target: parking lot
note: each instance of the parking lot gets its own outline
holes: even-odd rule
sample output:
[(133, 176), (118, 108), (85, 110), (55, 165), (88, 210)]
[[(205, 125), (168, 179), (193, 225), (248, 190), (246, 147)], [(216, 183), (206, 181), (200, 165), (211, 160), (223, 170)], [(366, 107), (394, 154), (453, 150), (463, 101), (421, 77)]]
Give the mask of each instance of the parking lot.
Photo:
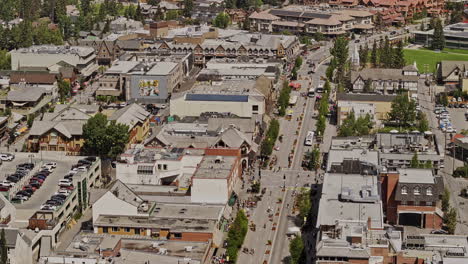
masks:
[(50, 162), (56, 162), (58, 167), (47, 177), (41, 187), (35, 191), (28, 201), (21, 203), (13, 203), (17, 210), (17, 222), (24, 222), (30, 218), (37, 210), (39, 210), (41, 205), (45, 202), (59, 189), (58, 184), (59, 180), (70, 170), (71, 166), (77, 162), (82, 157), (72, 156), (67, 156), (50, 154), (46, 155), (45, 154), (41, 155), (37, 153), (15, 153), (16, 156), (14, 160), (10, 162), (4, 162), (0, 168), (2, 171), (1, 180), (5, 179), (5, 175), (13, 173), (16, 169), (16, 166), (21, 163), (30, 162), (35, 164), (35, 172), (43, 164)]
[(468, 111), (468, 109), (464, 108), (447, 108), (450, 114), (452, 123), (458, 134), (459, 133), (460, 133), (462, 129), (468, 129), (468, 121), (466, 121), (465, 116), (465, 112)]

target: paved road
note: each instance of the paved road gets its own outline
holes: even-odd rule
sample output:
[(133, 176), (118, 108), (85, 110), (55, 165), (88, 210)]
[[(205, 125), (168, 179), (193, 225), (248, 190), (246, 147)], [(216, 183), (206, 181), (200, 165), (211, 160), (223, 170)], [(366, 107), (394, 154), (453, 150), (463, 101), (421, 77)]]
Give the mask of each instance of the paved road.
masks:
[[(452, 177), (452, 171), (454, 167), (462, 166), (462, 162), (460, 160), (454, 159), (449, 155), (445, 155), (444, 161), (445, 163), (445, 167), (440, 175), (443, 175), (445, 187), (449, 189), (451, 193), (451, 205), (458, 210), (458, 224), (455, 233), (458, 234), (468, 234), (468, 200), (459, 196), (461, 189), (467, 186), (468, 184), (467, 180), (460, 178), (456, 178)], [(427, 86), (425, 86), (423, 81), (420, 81), (418, 97), (419, 103), (422, 109), (426, 114), (432, 131), (436, 136), (439, 143), (439, 148), (446, 154), (445, 148), (449, 141), (450, 136), (442, 132), (438, 127), (438, 120), (433, 112), (435, 104), (429, 95), (429, 90)], [(454, 123), (456, 128), (461, 129), (457, 125), (463, 126), (464, 116), (459, 114), (458, 109), (450, 110), (452, 123)]]

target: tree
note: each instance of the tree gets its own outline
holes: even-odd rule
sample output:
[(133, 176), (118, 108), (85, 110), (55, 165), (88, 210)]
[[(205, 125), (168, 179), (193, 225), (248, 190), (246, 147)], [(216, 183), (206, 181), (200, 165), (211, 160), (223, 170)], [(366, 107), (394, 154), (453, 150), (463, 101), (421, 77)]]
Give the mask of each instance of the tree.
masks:
[(311, 151), (307, 151), (305, 154), (305, 159), (307, 162), (307, 168), (310, 170), (317, 170), (320, 166), (320, 149), (317, 147), (313, 147), (315, 148)]
[(377, 48), (377, 44), (375, 40), (374, 41), (371, 53), (371, 62), (373, 67), (377, 67), (379, 62), (378, 61), (378, 56), (377, 52), (378, 52)]
[(146, 2), (150, 5), (154, 6), (158, 6), (160, 2), (159, 0), (149, 0)]
[(293, 264), (299, 264), (304, 251), (304, 244), (301, 236), (299, 235), (292, 239), (289, 246), (290, 256), (291, 254), (291, 259), (290, 263)]
[(325, 36), (324, 34), (320, 32), (317, 32), (313, 34), (313, 37), (317, 42), (325, 40)]
[(228, 232), (227, 239), (227, 246), (226, 253), (229, 257), (229, 258), (232, 263), (236, 263), (237, 258), (239, 249), (241, 248), (248, 230), (248, 220), (243, 210), (238, 210), (236, 217)]
[(450, 191), (446, 188), (445, 187), (444, 192), (442, 195), (441, 204), (441, 208), (444, 213), (448, 212), (448, 211), (450, 207)]
[(11, 68), (11, 58), (10, 53), (6, 50), (0, 50), (0, 70), (10, 70)]
[(83, 134), (84, 140), (83, 152), (87, 155), (96, 155), (107, 158), (115, 158), (123, 152), (127, 143), (129, 142), (128, 126), (123, 124), (117, 123), (113, 121), (108, 122), (107, 117), (99, 112), (96, 116), (91, 117), (83, 127)]
[(278, 107), (279, 114), (280, 116), (284, 116), (286, 114), (286, 110), (288, 106), (289, 102), (290, 95), (291, 91), (291, 87), (290, 87), (288, 82), (284, 80), (283, 85), (283, 86), (280, 92), (277, 103)]
[(191, 15), (193, 8), (193, 0), (184, 0), (184, 6), (183, 13), (185, 17), (191, 17)]
[(451, 208), (444, 214), (444, 218), (443, 220), (449, 234), (454, 234), (456, 229), (457, 221), (457, 212), (455, 208)]
[(417, 153), (415, 153), (412, 158), (410, 163), (410, 167), (413, 168), (419, 168), (420, 166), (420, 161), (419, 161)]
[(416, 105), (414, 101), (410, 99), (407, 93), (403, 93), (396, 96), (391, 105), (391, 110), (388, 114), (389, 120), (396, 123), (400, 126), (407, 127), (412, 126), (414, 122), (416, 117)]
[(445, 40), (442, 22), (438, 17), (435, 22), (434, 32), (433, 35), (431, 47), (434, 50), (443, 50), (445, 46)]
[(330, 52), (336, 62), (336, 75), (335, 77), (336, 83), (343, 83), (344, 78), (347, 70), (348, 70), (348, 56), (349, 50), (348, 46), (349, 42), (346, 38), (340, 36), (335, 40), (334, 45)]
[(364, 47), (360, 46), (359, 49), (359, 54), (360, 64), (362, 67), (366, 67), (368, 61), (368, 57), (369, 49), (367, 43), (366, 44)]
[(364, 136), (369, 134), (372, 126), (372, 122), (371, 117), (368, 113), (366, 116), (360, 116), (360, 117), (356, 119), (355, 114), (352, 110), (348, 115), (347, 117), (339, 128), (338, 134), (340, 137), (357, 136)]
[(71, 86), (69, 82), (64, 80), (61, 78), (60, 77), (57, 81), (58, 89), (58, 93), (61, 101), (63, 102), (70, 94), (71, 90)]
[(404, 67), (406, 63), (405, 61), (403, 49), (403, 42), (401, 41), (399, 41), (396, 48), (394, 49), (393, 50), (393, 56), (392, 60), (393, 60), (392, 64), (392, 68), (400, 69)]
[(6, 242), (5, 232), (4, 228), (2, 228), (0, 236), (0, 263), (3, 264), (7, 264), (8, 262), (8, 250)]
[(223, 28), (223, 29), (227, 27), (228, 26), (230, 22), (230, 18), (228, 14), (224, 12), (222, 12), (218, 14), (214, 20), (213, 23), (214, 26), (219, 28)]
[(372, 93), (374, 90), (372, 86), (372, 79), (370, 78), (364, 81), (364, 83), (363, 92), (366, 93)]
[(324, 115), (320, 115), (316, 124), (316, 131), (318, 135), (319, 136), (323, 136), (326, 128), (326, 119)]
[(380, 63), (383, 68), (388, 68), (392, 67), (392, 50), (389, 41), (388, 37), (386, 36), (383, 43), (383, 47), (381, 47), (380, 56)]
[(418, 112), (417, 118), (418, 122), (418, 130), (422, 133), (429, 131), (429, 124), (425, 114), (422, 112)]

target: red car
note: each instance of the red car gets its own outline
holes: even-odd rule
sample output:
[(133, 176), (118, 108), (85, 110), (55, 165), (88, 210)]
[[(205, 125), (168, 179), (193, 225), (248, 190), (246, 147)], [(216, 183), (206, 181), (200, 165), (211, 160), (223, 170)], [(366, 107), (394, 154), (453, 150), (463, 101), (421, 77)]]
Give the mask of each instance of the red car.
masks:
[(44, 179), (34, 177), (30, 179), (30, 182), (35, 181), (40, 182), (42, 184), (44, 181)]
[(29, 185), (25, 185), (27, 186), (24, 186), (22, 190), (31, 189), (34, 191), (38, 190), (37, 189), (36, 187)]
[(9, 191), (9, 188), (11, 187), (5, 186), (0, 186), (0, 191), (5, 191), (3, 192)]

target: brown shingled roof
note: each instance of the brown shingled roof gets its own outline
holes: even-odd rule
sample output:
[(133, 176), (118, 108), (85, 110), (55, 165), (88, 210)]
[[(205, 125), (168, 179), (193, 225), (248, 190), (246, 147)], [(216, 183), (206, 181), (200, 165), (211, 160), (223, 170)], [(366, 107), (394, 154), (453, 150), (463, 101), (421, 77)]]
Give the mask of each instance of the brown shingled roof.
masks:
[(56, 75), (54, 74), (47, 73), (33, 72), (12, 72), (10, 76), (10, 83), (16, 83), (25, 82), (29, 84), (51, 84), (55, 83), (56, 79)]

